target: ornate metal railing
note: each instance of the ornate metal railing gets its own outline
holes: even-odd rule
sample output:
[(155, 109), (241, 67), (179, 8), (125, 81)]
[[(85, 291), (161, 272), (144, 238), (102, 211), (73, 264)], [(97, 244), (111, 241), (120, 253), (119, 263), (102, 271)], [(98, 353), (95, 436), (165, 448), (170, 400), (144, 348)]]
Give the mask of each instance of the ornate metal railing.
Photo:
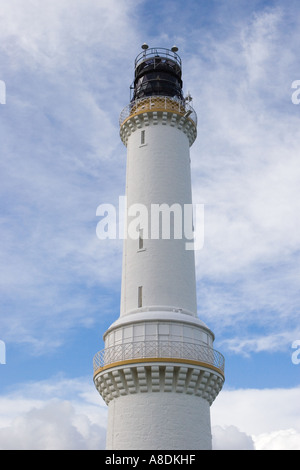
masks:
[(128, 104), (121, 112), (119, 122), (120, 126), (131, 116), (144, 112), (149, 111), (171, 111), (184, 115), (194, 122), (196, 127), (197, 124), (197, 115), (194, 109), (188, 102), (166, 96), (151, 96), (149, 97), (141, 98), (133, 101)]
[(94, 371), (111, 364), (121, 361), (137, 359), (157, 358), (182, 359), (200, 362), (216, 368), (223, 372), (225, 363), (223, 355), (219, 352), (204, 344), (198, 344), (176, 341), (165, 341), (157, 340), (155, 341), (143, 341), (120, 344), (107, 348), (98, 352), (94, 357), (93, 363)]

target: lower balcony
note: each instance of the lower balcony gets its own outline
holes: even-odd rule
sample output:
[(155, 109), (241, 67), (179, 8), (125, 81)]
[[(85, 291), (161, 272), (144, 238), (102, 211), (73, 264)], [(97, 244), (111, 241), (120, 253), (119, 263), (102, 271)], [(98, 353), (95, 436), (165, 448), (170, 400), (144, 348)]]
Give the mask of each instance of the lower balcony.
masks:
[(152, 340), (154, 341), (147, 341), (133, 342), (118, 344), (100, 351), (95, 355), (93, 361), (94, 375), (102, 371), (116, 366), (122, 364), (126, 364), (144, 362), (178, 362), (204, 366), (217, 371), (224, 377), (224, 373), (225, 361), (223, 355), (219, 352), (204, 344), (196, 343), (191, 343), (175, 341)]

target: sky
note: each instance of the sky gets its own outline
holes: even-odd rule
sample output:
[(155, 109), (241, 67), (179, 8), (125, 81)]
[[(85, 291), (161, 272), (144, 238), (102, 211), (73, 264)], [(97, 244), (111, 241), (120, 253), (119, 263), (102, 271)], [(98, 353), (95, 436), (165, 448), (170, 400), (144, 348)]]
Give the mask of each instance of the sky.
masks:
[(134, 61), (145, 41), (152, 47), (171, 47), (176, 43), (183, 65), (184, 94), (191, 93), (198, 118), (198, 137), (191, 149), (193, 203), (204, 204), (204, 246), (196, 254), (198, 316), (216, 333), (214, 347), (225, 356), (225, 385), (211, 408), (213, 449), (300, 450), (300, 217), (300, 180), (299, 145), (300, 105), (295, 98), (299, 79), (300, 6), (298, 1), (224, 0), (29, 0), (0, 0), (0, 184), (1, 203), (0, 238), (0, 449), (104, 449), (107, 408), (93, 385), (92, 358), (103, 347), (102, 334), (119, 316), (122, 249), (122, 240), (99, 240), (96, 235), (97, 207), (104, 202), (118, 206), (119, 196), (125, 195), (126, 150), (119, 137), (119, 113), (129, 103)]

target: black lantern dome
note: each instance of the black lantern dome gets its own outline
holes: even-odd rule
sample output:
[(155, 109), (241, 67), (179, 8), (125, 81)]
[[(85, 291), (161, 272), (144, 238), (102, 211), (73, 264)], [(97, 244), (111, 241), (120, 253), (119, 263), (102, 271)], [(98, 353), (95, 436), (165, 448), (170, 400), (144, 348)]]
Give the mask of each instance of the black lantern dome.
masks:
[(144, 51), (138, 55), (135, 61), (135, 75), (134, 82), (132, 87), (133, 91), (132, 101), (138, 99), (153, 96), (162, 96), (175, 97), (183, 101), (182, 87), (181, 70), (181, 60), (177, 53), (178, 48), (174, 46), (171, 50), (162, 48), (149, 48), (145, 43), (142, 47)]

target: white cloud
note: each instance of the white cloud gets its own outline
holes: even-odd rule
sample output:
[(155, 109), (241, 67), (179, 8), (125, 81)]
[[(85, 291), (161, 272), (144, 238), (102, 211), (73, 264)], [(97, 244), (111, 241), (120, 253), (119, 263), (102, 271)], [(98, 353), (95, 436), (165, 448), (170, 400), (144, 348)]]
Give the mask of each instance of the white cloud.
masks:
[[(87, 327), (93, 324), (101, 300), (102, 311), (108, 311), (111, 305), (106, 293), (100, 292), (96, 302), (86, 293), (90, 286), (118, 287), (121, 270), (121, 243), (101, 242), (95, 238), (97, 205), (104, 202), (116, 203), (125, 186), (125, 150), (118, 138), (118, 114), (122, 106), (127, 104), (128, 90), (133, 71), (130, 57), (134, 58), (140, 34), (135, 1), (107, 0), (45, 1), (42, 8), (40, 1), (0, 0), (1, 14), (0, 48), (3, 60), (2, 74), (7, 86), (7, 104), (0, 109), (3, 129), (1, 172), (1, 189), (5, 207), (0, 228), (2, 244), (0, 276), (5, 309), (0, 319), (1, 340), (30, 343), (35, 352), (44, 353), (60, 345), (72, 327)], [(194, 202), (205, 202), (205, 249), (197, 253), (200, 313), (218, 335), (231, 326), (231, 337), (220, 339), (222, 344), (238, 354), (279, 350), (299, 336), (299, 192), (298, 108), (291, 103), (291, 84), (296, 78), (299, 44), (298, 25), (289, 29), (289, 42), (284, 27), (283, 9), (270, 9), (262, 14), (258, 14), (248, 23), (243, 19), (222, 40), (193, 29), (183, 41), (190, 44), (183, 72), (189, 82), (199, 120), (198, 138), (192, 149)], [(255, 444), (256, 448), (275, 445), (293, 446), (299, 432), (298, 389), (268, 391), (223, 391), (214, 405), (218, 418), (215, 422), (215, 445), (230, 447), (234, 438), (241, 446)], [(53, 402), (45, 391), (42, 399), (33, 391), (1, 398), (2, 440), (9, 447), (13, 438), (19, 447), (35, 445), (21, 436), (30, 428), (33, 436), (48, 420), (49, 414), (65, 417), (63, 445), (67, 445), (71, 434), (77, 445), (87, 446), (87, 436), (96, 447), (95, 427), (105, 419), (96, 403), (83, 407), (53, 386), (57, 400)], [(60, 445), (55, 439), (56, 422), (54, 418), (39, 444), (43, 446)], [(254, 324), (258, 331), (249, 334), (246, 327)], [(200, 38), (205, 55), (198, 54)], [(243, 323), (244, 335), (238, 333)], [(165, 32), (164, 41), (170, 40)]]
[[(219, 337), (227, 327), (232, 326), (229, 346), (233, 346), (239, 354), (238, 342), (247, 343), (248, 352), (261, 350), (274, 351), (287, 346), (294, 331), (298, 331), (299, 279), (299, 200), (299, 151), (296, 137), (300, 119), (295, 105), (291, 104), (291, 77), (296, 77), (295, 65), (300, 42), (297, 28), (290, 28), (288, 37), (284, 23), (291, 20), (285, 8), (267, 8), (250, 17), (236, 20), (232, 33), (218, 40), (212, 36), (203, 44), (203, 38), (198, 43), (204, 55), (191, 55), (185, 71), (191, 83), (198, 84), (191, 91), (199, 118), (198, 138), (191, 150), (194, 203), (205, 203), (205, 234), (203, 250), (196, 252), (199, 314), (209, 324)], [(247, 326), (256, 324), (256, 332), (249, 334)], [(284, 65), (278, 68), (278, 56)], [(294, 13), (296, 18), (300, 11), (296, 9)], [(240, 330), (243, 325), (243, 338)]]
[[(7, 86), (6, 114), (3, 118), (4, 137), (2, 146), (7, 158), (2, 161), (2, 194), (7, 207), (0, 230), (3, 245), (0, 277), (5, 297), (13, 300), (9, 323), (3, 318), (2, 333), (8, 341), (27, 341), (40, 351), (47, 346), (45, 339), (50, 333), (37, 337), (38, 317), (55, 333), (55, 316), (64, 312), (65, 324), (91, 325), (95, 317), (92, 303), (88, 293), (67, 294), (77, 284), (120, 288), (122, 243), (100, 242), (95, 237), (97, 205), (104, 202), (116, 203), (125, 188), (125, 150), (118, 138), (118, 113), (127, 102), (134, 58), (141, 31), (135, 2), (83, 0), (69, 1), (45, 1), (42, 8), (39, 0), (6, 2), (0, 0), (3, 27), (0, 32), (0, 48), (4, 56), (3, 77)], [(190, 85), (199, 119), (198, 138), (192, 149), (194, 202), (205, 202), (205, 241), (203, 250), (196, 253), (200, 315), (215, 331), (223, 326), (256, 323), (270, 341), (264, 341), (265, 350), (271, 350), (278, 341), (278, 324), (286, 339), (297, 323), (299, 262), (299, 174), (297, 136), (300, 119), (286, 110), (294, 109), (290, 97), (291, 72), (298, 53), (299, 34), (291, 28), (289, 48), (283, 46), (285, 37), (283, 8), (269, 8), (248, 20), (236, 18), (235, 28), (220, 39), (195, 29), (182, 39), (186, 52), (183, 72)], [(242, 338), (249, 351), (258, 350), (261, 336), (250, 338)], [(231, 342), (223, 343), (238, 353), (237, 336), (233, 330)], [(286, 65), (278, 70), (277, 55)], [(162, 34), (163, 41), (169, 40), (166, 33)], [(105, 295), (101, 301), (108, 306)]]
[(90, 378), (66, 379), (56, 377), (47, 381), (24, 384), (13, 393), (0, 397), (0, 449), (13, 449), (22, 450), (35, 449), (39, 450), (66, 449), (72, 450), (81, 449), (85, 450), (100, 449), (105, 448), (106, 407), (96, 390), (90, 382)]
[(243, 31), (243, 46), (245, 53), (245, 61), (248, 72), (248, 77), (251, 82), (259, 80), (266, 75), (266, 64), (277, 59), (279, 33), (278, 24), (279, 26), (282, 16), (282, 12), (280, 8), (274, 8), (272, 9), (268, 9), (262, 13), (254, 15), (254, 21)]
[(132, 17), (132, 7), (138, 3), (131, 0), (125, 4), (119, 0), (72, 0), (45, 0), (42, 6), (39, 0), (28, 0), (25, 8), (21, 0), (13, 0), (8, 4), (5, 0), (1, 0), (1, 16), (4, 21), (1, 35), (15, 40), (12, 45), (19, 43), (23, 49), (29, 52), (34, 56), (34, 52), (38, 51), (44, 55), (61, 54), (70, 46), (70, 39), (76, 38), (75, 46), (79, 44), (97, 44), (103, 41), (107, 47), (120, 51), (120, 37), (117, 33), (121, 34), (126, 31), (128, 41), (135, 36), (134, 30), (130, 33), (128, 23)]
[(285, 331), (282, 333), (274, 333), (265, 335), (261, 335), (257, 334), (255, 336), (244, 338), (240, 338), (234, 337), (234, 338), (221, 341), (222, 346), (231, 351), (235, 353), (249, 357), (251, 353), (270, 352), (287, 351), (287, 347), (289, 349), (295, 339), (300, 337), (300, 329)]
[[(115, 203), (125, 187), (125, 149), (118, 138), (118, 113), (127, 103), (134, 59), (145, 24), (138, 15), (142, 0), (27, 0), (0, 0), (0, 20), (1, 80), (5, 80), (7, 97), (0, 116), (2, 129), (1, 196), (5, 202), (0, 228), (2, 245), (0, 278), (3, 309), (0, 319), (1, 340), (30, 344), (35, 352), (44, 353), (61, 345), (72, 328), (90, 327), (96, 319), (111, 308), (110, 297), (100, 288), (119, 289), (122, 243), (101, 242), (95, 238), (97, 205), (104, 202)], [(198, 138), (191, 151), (195, 202), (205, 202), (205, 246), (197, 255), (200, 314), (213, 328), (223, 346), (239, 354), (280, 350), (299, 336), (299, 189), (298, 108), (291, 103), (291, 83), (299, 78), (297, 66), (300, 41), (298, 24), (299, 12), (296, 1), (290, 11), (284, 6), (259, 11), (253, 17), (235, 15), (231, 29), (216, 35), (202, 24), (199, 29), (186, 20), (182, 39), (183, 77), (191, 91), (199, 120)], [(95, 391), (78, 380), (47, 381), (25, 386), (14, 394), (0, 397), (0, 445), (9, 448), (75, 446), (89, 448), (103, 445), (106, 409)], [(214, 439), (216, 447), (251, 446), (254, 441), (255, 448), (296, 447), (299, 434), (299, 388), (287, 390), (251, 390), (223, 391), (213, 406)], [(158, 24), (171, 26), (168, 1)], [(170, 30), (166, 29), (159, 37), (168, 46), (172, 43)], [(228, 12), (216, 9), (219, 16), (224, 27)], [(100, 287), (97, 301), (87, 290)], [(220, 336), (230, 326), (230, 338)]]
[(251, 436), (248, 436), (246, 433), (239, 431), (239, 429), (234, 426), (228, 426), (224, 428), (220, 426), (214, 426), (212, 429), (212, 450), (254, 450), (254, 444)]
[(300, 426), (299, 387), (288, 389), (255, 389), (223, 390), (212, 406), (212, 429), (214, 449), (229, 449), (236, 450), (244, 448), (258, 450), (299, 450), (300, 437)]
[(99, 288), (119, 287), (122, 243), (100, 242), (96, 237), (96, 208), (100, 203), (117, 201), (119, 194), (124, 192), (125, 185), (111, 184), (112, 179), (117, 183), (120, 174), (125, 176), (126, 152), (118, 136), (118, 114), (123, 104), (120, 97), (127, 96), (131, 78), (124, 84), (119, 70), (131, 66), (123, 51), (130, 51), (137, 38), (134, 10), (139, 2), (112, 0), (45, 1), (31, 0), (26, 3), (16, 0), (8, 3), (0, 0), (3, 27), (0, 32), (0, 49), (3, 56), (2, 77), (7, 87), (7, 103), (1, 110), (0, 120), (3, 127), (2, 151), (6, 158), (1, 160), (1, 196), (5, 202), (0, 229), (2, 243), (1, 252), (0, 287), (8, 314), (0, 317), (1, 336), (8, 342), (30, 344), (34, 352), (44, 352), (61, 344), (70, 326), (90, 327), (95, 320), (96, 305), (88, 292), (97, 284), (103, 308), (109, 309), (109, 299)]
[(0, 449), (6, 450), (88, 450), (105, 448), (105, 430), (100, 426), (91, 423), (87, 416), (81, 414), (77, 414), (71, 403), (66, 401), (62, 402), (53, 401), (45, 404), (42, 408), (33, 408), (26, 413), (15, 419), (9, 427), (4, 428), (0, 428)]
[[(201, 112), (198, 141), (192, 150), (194, 167), (194, 200), (206, 203), (205, 248), (210, 261), (207, 265), (206, 275), (219, 278), (239, 275), (255, 266), (280, 260), (283, 253), (288, 256), (297, 249), (299, 241), (297, 234), (299, 230), (297, 215), (299, 209), (298, 186), (297, 182), (299, 178), (298, 149), (295, 137), (300, 119), (293, 114), (293, 106), (289, 104), (290, 96), (286, 95), (286, 102), (276, 96), (270, 102), (265, 92), (266, 83), (262, 80), (255, 85), (248, 85), (249, 74), (243, 65), (245, 57), (243, 50), (239, 51), (239, 42), (233, 42), (230, 36), (227, 45), (230, 49), (224, 62), (222, 48), (215, 48), (215, 69), (207, 71), (209, 75), (202, 73), (201, 90), (196, 96)], [(274, 60), (270, 64), (264, 61), (266, 72), (271, 74), (276, 66)], [(222, 86), (217, 92), (212, 76), (218, 76)], [(263, 22), (260, 15), (251, 27), (256, 30), (257, 24)], [(286, 84), (289, 88), (289, 71), (285, 70)], [(238, 75), (233, 82), (233, 75), (237, 74), (237, 62), (241, 63)], [(266, 41), (263, 35), (259, 40), (261, 49)], [(199, 74), (199, 69), (202, 64), (198, 64), (194, 75)], [(200, 259), (205, 256), (205, 253), (198, 253)], [(279, 20), (277, 13), (274, 28)], [(281, 36), (281, 30), (276, 30), (277, 35)], [(288, 105), (291, 113), (285, 112)], [(296, 56), (295, 43), (292, 48)], [(277, 108), (282, 105), (282, 112)]]
[[(100, 449), (105, 447), (105, 435), (107, 412), (106, 406), (88, 377), (69, 379), (62, 377), (54, 377), (44, 381), (19, 384), (12, 393), (0, 396), (0, 449)], [(213, 448), (219, 450), (299, 449), (300, 422), (299, 387), (288, 389), (255, 389), (223, 390), (214, 403), (211, 410), (212, 422)]]
[(259, 435), (254, 437), (255, 446), (256, 450), (300, 450), (300, 432), (293, 429), (287, 429), (285, 430), (275, 431), (271, 433), (267, 433)]
[[(300, 387), (286, 389), (255, 389), (223, 390), (219, 395), (213, 405), (211, 410), (212, 418), (212, 430), (217, 426), (216, 433), (217, 445), (227, 445), (231, 445), (231, 436), (234, 432), (238, 435), (238, 431), (245, 434), (253, 440), (255, 450), (264, 449), (298, 449), (299, 445), (299, 440), (297, 441), (300, 431), (300, 406), (299, 399)], [(236, 429), (231, 429), (231, 433), (227, 434), (228, 426), (232, 426)], [(218, 437), (222, 442), (219, 444)]]

